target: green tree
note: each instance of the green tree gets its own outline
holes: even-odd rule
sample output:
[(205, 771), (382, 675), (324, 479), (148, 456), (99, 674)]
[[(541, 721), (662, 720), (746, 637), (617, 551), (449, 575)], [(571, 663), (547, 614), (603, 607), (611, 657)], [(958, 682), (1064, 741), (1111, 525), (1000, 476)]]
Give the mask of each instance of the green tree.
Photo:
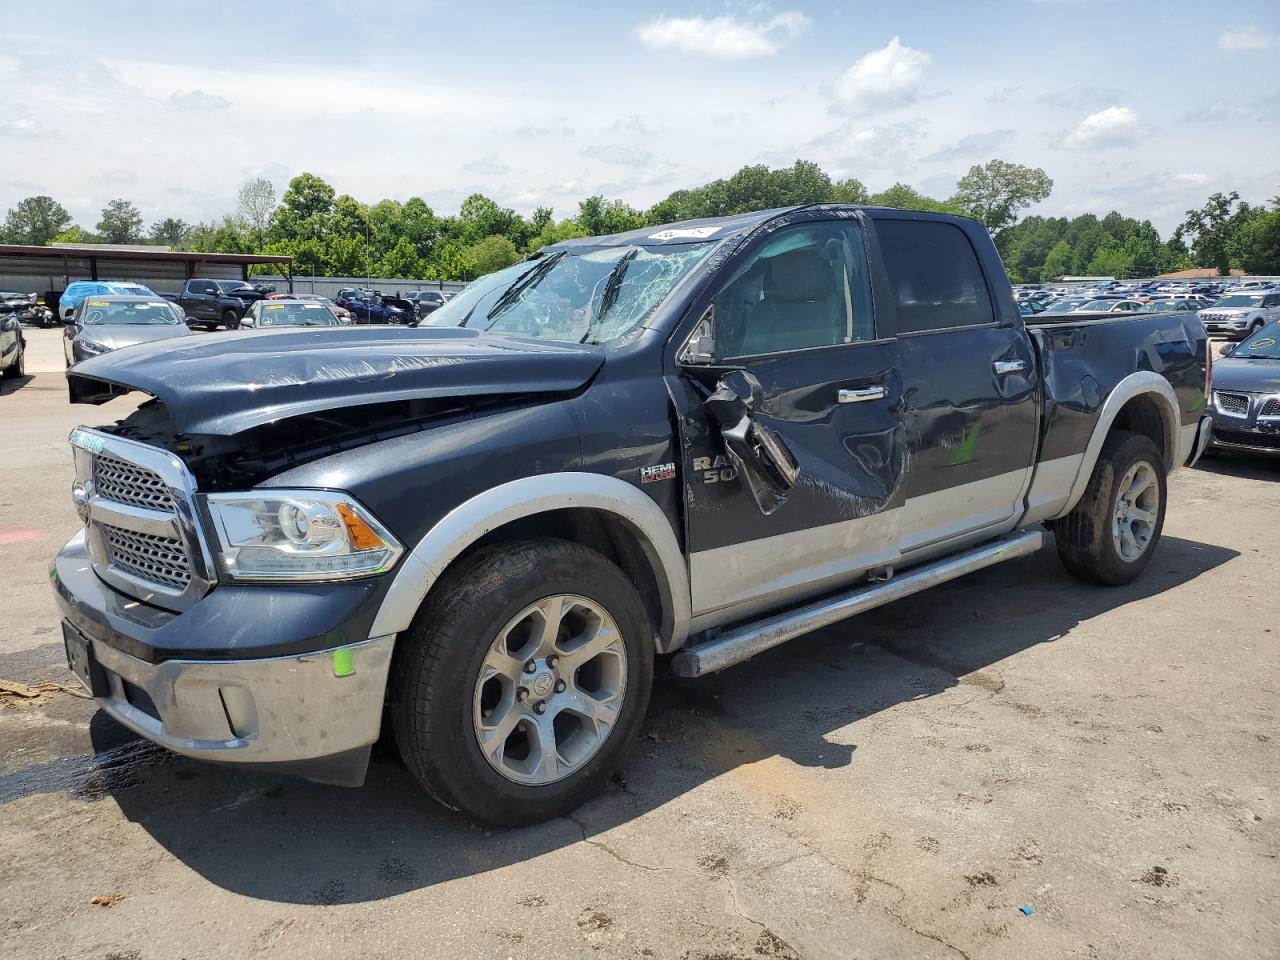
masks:
[(51, 239), (50, 244), (85, 244), (98, 242), (98, 238), (93, 234), (74, 224)]
[(3, 226), (0, 230), (0, 238), (5, 242), (22, 245), (48, 245), (59, 234), (71, 227), (72, 219), (67, 210), (51, 197), (42, 195), (23, 199), (8, 211)]
[(586, 236), (594, 236), (618, 233), (641, 228), (646, 222), (643, 214), (619, 200), (606, 201), (603, 197), (596, 195), (580, 201), (577, 221)]
[(254, 240), (256, 250), (260, 251), (265, 241), (266, 231), (276, 204), (276, 189), (269, 180), (259, 177), (245, 182), (239, 189), (237, 201), (237, 214)]
[(101, 218), (96, 227), (97, 232), (105, 243), (118, 244), (137, 243), (141, 238), (143, 219), (139, 210), (132, 202), (122, 199), (112, 199), (102, 211)]
[(967, 214), (985, 225), (994, 237), (1015, 223), (1021, 210), (1047, 198), (1052, 191), (1053, 181), (1044, 170), (995, 159), (985, 164), (974, 165), (959, 181), (953, 203)]
[(1214, 266), (1220, 275), (1228, 275), (1230, 267), (1230, 243), (1233, 230), (1233, 206), (1239, 199), (1239, 195), (1235, 190), (1228, 194), (1214, 193), (1200, 209), (1187, 211), (1183, 223), (1177, 228), (1176, 235), (1181, 239), (1191, 238), (1191, 249), (1195, 261), (1202, 266)]
[(1165, 262), (1165, 252), (1158, 233), (1149, 221), (1143, 221), (1134, 226), (1123, 238), (1122, 248), (1130, 263), (1133, 276), (1144, 277), (1154, 276), (1163, 271)]
[(153, 224), (150, 229), (148, 236), (152, 243), (169, 246), (174, 249), (184, 249), (190, 242), (193, 228), (182, 219), (168, 217)]
[(201, 223), (191, 229), (189, 245), (193, 251), (227, 253), (250, 253), (252, 242), (245, 234), (242, 222), (230, 215), (226, 215), (218, 223)]
[(1048, 252), (1039, 271), (1039, 281), (1046, 281), (1059, 278), (1071, 272), (1072, 248), (1066, 239), (1061, 239)]
[(865, 204), (869, 202), (871, 196), (864, 184), (856, 178), (848, 178), (834, 183), (827, 198), (830, 203)]
[(334, 189), (321, 178), (311, 173), (302, 173), (292, 179), (282, 198), (281, 205), (300, 220), (326, 215), (332, 212), (335, 195)]
[(377, 272), (379, 276), (388, 278), (419, 279), (425, 277), (427, 270), (425, 263), (408, 237), (401, 236), (383, 258), (378, 262)]
[(1087, 274), (1094, 276), (1110, 276), (1118, 278), (1126, 278), (1133, 274), (1133, 260), (1121, 247), (1113, 237), (1109, 237), (1096, 249), (1086, 267)]
[(464, 252), (469, 268), (475, 275), (480, 276), (493, 272), (515, 263), (520, 259), (520, 255), (511, 239), (505, 236), (495, 235), (485, 238), (468, 247)]
[(947, 213), (961, 213), (959, 209), (953, 202), (941, 201), (926, 196), (908, 185), (898, 182), (870, 198), (870, 203), (874, 205), (902, 209)]
[(1240, 266), (1250, 274), (1273, 275), (1280, 274), (1280, 197), (1271, 199), (1273, 210), (1256, 210), (1251, 218), (1238, 232), (1237, 243), (1240, 253), (1239, 258)]
[(575, 219), (566, 219), (555, 223), (548, 223), (542, 227), (539, 233), (530, 240), (527, 248), (527, 252), (533, 252), (545, 246), (569, 239), (584, 237), (588, 235)]

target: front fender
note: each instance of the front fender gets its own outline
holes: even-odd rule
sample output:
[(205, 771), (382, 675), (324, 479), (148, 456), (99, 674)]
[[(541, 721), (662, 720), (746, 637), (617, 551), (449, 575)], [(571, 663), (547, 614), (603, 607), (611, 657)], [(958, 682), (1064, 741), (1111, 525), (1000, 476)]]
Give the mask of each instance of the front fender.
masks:
[(456, 507), (435, 524), (402, 561), (371, 627), (370, 637), (405, 631), (431, 588), (451, 562), (488, 532), (515, 520), (558, 509), (577, 508), (604, 511), (625, 524), (637, 538), (654, 573), (662, 597), (664, 621), (672, 624), (671, 636), (660, 638), (660, 653), (682, 645), (689, 632), (691, 602), (687, 566), (669, 520), (655, 502), (636, 487), (615, 477), (579, 472), (558, 472), (510, 481), (480, 493)]

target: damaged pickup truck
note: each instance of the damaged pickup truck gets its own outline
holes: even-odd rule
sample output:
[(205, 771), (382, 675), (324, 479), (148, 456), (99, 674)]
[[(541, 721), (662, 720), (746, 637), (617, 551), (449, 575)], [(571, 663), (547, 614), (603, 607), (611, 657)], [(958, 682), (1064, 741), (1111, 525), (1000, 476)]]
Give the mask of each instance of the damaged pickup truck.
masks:
[(1095, 584), (1122, 584), (1141, 574), (1160, 541), (1169, 472), (1198, 458), (1210, 435), (1205, 410), (1209, 355), (1201, 323), (1190, 313), (1021, 318), (995, 248), (983, 227), (962, 217), (819, 204), (558, 243), (469, 287), (417, 327), (218, 334), (91, 358), (67, 372), (74, 399), (94, 404), (133, 389), (152, 397), (115, 425), (74, 430), (75, 504), (85, 524), (57, 555), (52, 571), (69, 661), (103, 710), (140, 735), (190, 757), (281, 768), (330, 783), (359, 784), (385, 722), (415, 778), (441, 803), (495, 824), (529, 824), (567, 812), (599, 791), (619, 765), (644, 716), (657, 656), (689, 678), (719, 670), (823, 625), (1041, 548), (1048, 528), (1068, 571)]

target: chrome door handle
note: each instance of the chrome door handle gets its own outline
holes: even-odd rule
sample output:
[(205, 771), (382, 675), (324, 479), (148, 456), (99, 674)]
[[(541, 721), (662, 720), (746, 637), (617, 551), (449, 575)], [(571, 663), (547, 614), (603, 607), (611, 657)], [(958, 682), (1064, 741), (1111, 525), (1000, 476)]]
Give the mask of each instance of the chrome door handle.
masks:
[(1000, 375), (1006, 375), (1025, 371), (1027, 367), (1026, 361), (1020, 360), (1002, 360), (994, 362), (993, 367), (995, 374)]
[(886, 396), (887, 392), (884, 385), (858, 389), (839, 389), (836, 401), (841, 404), (865, 402), (882, 399)]

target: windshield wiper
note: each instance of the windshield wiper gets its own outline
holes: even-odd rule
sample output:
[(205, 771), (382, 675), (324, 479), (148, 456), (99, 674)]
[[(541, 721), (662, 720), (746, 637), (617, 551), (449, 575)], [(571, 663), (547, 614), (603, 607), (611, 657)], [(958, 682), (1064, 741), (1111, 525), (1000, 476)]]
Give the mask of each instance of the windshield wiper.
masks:
[(588, 330), (581, 342), (586, 342), (598, 324), (602, 322), (608, 310), (612, 307), (616, 300), (629, 265), (634, 261), (639, 252), (639, 248), (633, 248), (621, 257), (608, 276), (601, 298), (600, 308)]
[[(559, 251), (543, 259), (537, 266), (517, 280), (506, 290), (486, 315), (486, 320), (491, 319), (512, 302), (525, 290), (539, 281), (550, 269), (557, 262), (565, 255), (566, 251)], [(469, 316), (465, 322), (469, 322)]]

